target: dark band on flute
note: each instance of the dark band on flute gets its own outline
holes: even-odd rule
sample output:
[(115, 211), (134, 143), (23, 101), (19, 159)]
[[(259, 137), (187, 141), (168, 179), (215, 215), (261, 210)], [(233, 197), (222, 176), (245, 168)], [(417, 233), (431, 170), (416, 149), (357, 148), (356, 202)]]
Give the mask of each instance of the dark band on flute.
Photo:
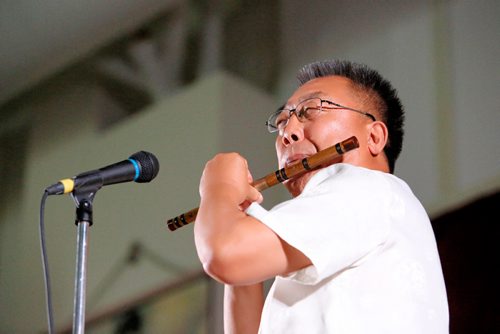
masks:
[(183, 214), (179, 216), (174, 218), (171, 222), (170, 224), (172, 224), (176, 227), (174, 228), (179, 228), (183, 226), (188, 224), (188, 223), (185, 218), (185, 214)]
[(281, 183), (287, 180), (288, 178), (284, 169), (284, 168), (281, 169), (276, 171), (275, 174), (277, 180)]
[(307, 159), (308, 158), (304, 158), (303, 160), (302, 158), (302, 162), (301, 160), (303, 166), (306, 170), (310, 170), (312, 169), (309, 165)]
[(286, 172), (285, 168), (281, 168), (283, 169), (280, 169), (280, 173), (283, 180), (288, 180), (289, 178), (287, 174), (286, 173)]
[(185, 217), (185, 216), (183, 213), (180, 217), (180, 219), (182, 223), (182, 225), (186, 225), (187, 223)]
[(335, 146), (335, 148), (338, 154), (343, 154), (344, 152), (340, 143), (337, 143)]

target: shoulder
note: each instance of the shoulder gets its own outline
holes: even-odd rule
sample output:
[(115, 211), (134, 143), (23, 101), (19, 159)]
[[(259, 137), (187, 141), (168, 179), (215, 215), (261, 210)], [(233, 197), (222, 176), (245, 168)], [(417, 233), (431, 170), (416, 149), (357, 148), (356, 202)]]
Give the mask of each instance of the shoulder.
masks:
[(349, 192), (353, 191), (358, 192), (368, 191), (372, 192), (377, 190), (382, 191), (390, 191), (393, 175), (383, 172), (369, 169), (344, 163), (339, 163), (327, 167), (319, 171), (310, 181), (306, 186), (304, 190), (303, 195), (307, 196), (308, 194), (315, 193), (319, 191), (344, 190)]

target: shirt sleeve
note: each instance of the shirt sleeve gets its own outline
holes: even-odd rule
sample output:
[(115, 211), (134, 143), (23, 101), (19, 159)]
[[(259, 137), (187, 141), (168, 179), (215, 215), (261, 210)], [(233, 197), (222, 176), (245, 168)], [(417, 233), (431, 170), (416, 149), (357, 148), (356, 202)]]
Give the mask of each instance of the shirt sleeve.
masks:
[[(306, 284), (314, 284), (354, 264), (384, 243), (387, 238), (390, 228), (388, 203), (390, 195), (387, 184), (382, 176), (369, 170), (336, 166), (335, 169), (323, 170), (312, 178), (325, 178), (311, 187), (307, 187), (300, 196), (280, 204), (269, 211), (255, 203), (247, 209), (247, 213), (258, 219), (270, 228), (282, 239), (308, 257), (313, 262), (311, 266), (287, 275), (287, 278)], [(321, 173), (329, 175), (317, 175)]]

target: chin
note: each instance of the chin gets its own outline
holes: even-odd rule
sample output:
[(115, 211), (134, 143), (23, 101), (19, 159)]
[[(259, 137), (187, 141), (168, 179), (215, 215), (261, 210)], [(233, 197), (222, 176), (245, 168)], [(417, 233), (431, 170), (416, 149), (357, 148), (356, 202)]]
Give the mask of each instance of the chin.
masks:
[(292, 196), (295, 197), (301, 194), (304, 188), (308, 182), (311, 177), (315, 174), (315, 170), (314, 172), (310, 172), (303, 175), (297, 178), (290, 180), (285, 183), (284, 184), (287, 189)]

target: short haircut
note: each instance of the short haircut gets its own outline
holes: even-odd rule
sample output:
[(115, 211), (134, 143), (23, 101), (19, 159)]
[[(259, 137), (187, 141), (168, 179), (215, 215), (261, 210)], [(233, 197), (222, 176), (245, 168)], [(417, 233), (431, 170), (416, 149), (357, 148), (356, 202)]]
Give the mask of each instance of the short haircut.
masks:
[(340, 76), (350, 79), (356, 88), (367, 95), (371, 104), (377, 112), (376, 117), (386, 124), (388, 131), (388, 141), (384, 149), (384, 152), (388, 160), (390, 172), (394, 174), (395, 162), (401, 152), (404, 132), (403, 128), (404, 122), (404, 109), (395, 89), (389, 81), (385, 79), (376, 71), (365, 65), (343, 60), (330, 60), (326, 61), (316, 62), (304, 66), (297, 74), (297, 78), (302, 85), (311, 80), (322, 77), (331, 76)]

